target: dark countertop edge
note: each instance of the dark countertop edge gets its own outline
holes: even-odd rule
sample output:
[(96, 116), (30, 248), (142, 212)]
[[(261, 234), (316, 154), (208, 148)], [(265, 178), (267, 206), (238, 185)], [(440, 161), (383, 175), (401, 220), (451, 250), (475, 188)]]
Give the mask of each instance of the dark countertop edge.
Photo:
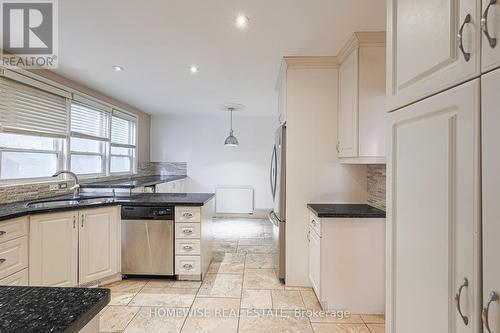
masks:
[[(386, 212), (374, 207), (367, 204), (345, 204), (348, 205), (363, 205), (368, 206), (373, 209), (378, 211), (376, 212), (362, 213), (358, 212), (346, 213), (345, 212), (341, 213), (321, 213), (315, 210), (312, 206), (317, 204), (308, 203), (307, 206), (310, 211), (320, 218), (332, 218), (347, 219), (352, 218), (375, 219), (386, 219)], [(335, 205), (344, 205), (342, 204), (332, 204)]]
[(100, 311), (110, 303), (111, 299), (111, 291), (106, 288), (98, 288), (100, 289), (104, 289), (108, 290), (106, 297), (98, 302), (89, 310), (83, 314), (76, 320), (67, 328), (62, 332), (67, 333), (77, 333), (82, 329), (91, 321), (97, 316), (99, 315)]
[[(207, 195), (207, 199), (203, 201), (191, 202), (179, 202), (171, 201), (159, 202), (135, 201), (128, 201), (131, 197), (115, 197), (113, 201), (100, 202), (96, 203), (91, 203), (74, 206), (45, 208), (26, 208), (23, 210), (10, 213), (6, 215), (0, 216), (0, 222), (11, 219), (30, 215), (34, 215), (48, 213), (70, 211), (75, 210), (95, 208), (107, 206), (121, 205), (136, 206), (145, 206), (149, 207), (160, 206), (188, 206), (201, 207), (211, 200), (215, 197), (215, 193), (194, 193), (196, 194)], [(24, 205), (27, 203), (25, 202), (16, 204)], [(154, 193), (146, 195), (155, 195)], [(144, 193), (139, 195), (145, 195)], [(13, 205), (17, 203), (12, 203)]]
[[(88, 188), (86, 189), (95, 188), (112, 188), (127, 189), (131, 189), (144, 186), (151, 186), (167, 182), (170, 182), (187, 178), (187, 175), (179, 175), (163, 176), (157, 175), (159, 176), (139, 176), (135, 178), (131, 179), (127, 178), (98, 182), (89, 183), (85, 184), (81, 184), (81, 188)], [(154, 180), (145, 181), (141, 181), (141, 178), (147, 178), (151, 178), (158, 177), (158, 179)], [(136, 184), (120, 184), (120, 182), (124, 183), (137, 182)]]

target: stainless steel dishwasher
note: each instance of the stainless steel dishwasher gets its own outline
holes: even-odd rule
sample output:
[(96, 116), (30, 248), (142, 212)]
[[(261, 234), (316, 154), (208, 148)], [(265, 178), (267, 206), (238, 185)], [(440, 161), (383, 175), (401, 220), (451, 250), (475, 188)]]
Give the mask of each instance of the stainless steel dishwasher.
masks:
[(174, 207), (160, 207), (128, 206), (124, 205), (121, 210), (122, 224), (122, 275), (141, 275), (174, 276)]

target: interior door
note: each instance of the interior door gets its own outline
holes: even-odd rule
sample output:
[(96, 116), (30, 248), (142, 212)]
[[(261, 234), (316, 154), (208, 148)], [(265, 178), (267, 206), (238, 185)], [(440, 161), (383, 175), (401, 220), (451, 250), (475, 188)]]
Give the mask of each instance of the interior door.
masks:
[[(480, 71), (480, 2), (476, 0), (388, 0), (388, 27), (387, 36), (388, 58), (387, 89), (389, 110), (393, 110), (456, 85), (478, 75)], [(464, 51), (460, 50), (457, 35), (461, 31)]]
[[(479, 206), (479, 81), (476, 80), (389, 114), (388, 182), (387, 249), (387, 310), (387, 333), (452, 333), (479, 332), (481, 324), (479, 316), (480, 302), (478, 234)], [(454, 301), (455, 293), (460, 293), (460, 308)], [(459, 314), (458, 307), (464, 317)]]
[(78, 283), (78, 239), (77, 212), (66, 212), (62, 213), (37, 215), (30, 216), (29, 277), (30, 285), (35, 286), (66, 287), (76, 287)]
[[(500, 113), (498, 109), (500, 102), (499, 88), (500, 84), (500, 69), (482, 76), (482, 183), (483, 222), (482, 226), (483, 254), (483, 299), (484, 307), (485, 323), (489, 321), (489, 326), (492, 333), (500, 333), (500, 305), (497, 298), (500, 294), (500, 264), (499, 260), (500, 248), (500, 217), (498, 211), (500, 204), (500, 155), (499, 151), (500, 135), (499, 129), (500, 125)], [(488, 310), (488, 304), (491, 300), (490, 306)]]
[(483, 32), (482, 37), (482, 70), (485, 72), (500, 67), (500, 42), (500, 1), (496, 0), (482, 0), (482, 6), (483, 12), (482, 16), (481, 27)]
[(116, 207), (105, 207), (105, 208), (82, 210), (80, 214), (79, 219), (79, 283), (83, 284), (103, 278), (108, 277), (118, 272), (118, 242), (120, 236), (118, 232), (118, 215)]

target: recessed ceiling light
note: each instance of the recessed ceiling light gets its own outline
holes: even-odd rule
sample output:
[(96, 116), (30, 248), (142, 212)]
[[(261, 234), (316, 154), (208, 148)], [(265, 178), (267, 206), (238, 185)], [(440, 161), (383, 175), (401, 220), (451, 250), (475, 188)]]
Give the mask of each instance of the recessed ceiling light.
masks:
[(199, 70), (199, 69), (196, 65), (192, 65), (189, 67), (189, 71), (194, 74), (195, 72), (196, 74)]
[(238, 28), (243, 29), (247, 27), (250, 19), (246, 16), (242, 14), (241, 14), (235, 17), (235, 23)]
[(112, 67), (115, 71), (120, 72), (120, 71), (124, 71), (124, 67), (119, 65), (113, 65)]

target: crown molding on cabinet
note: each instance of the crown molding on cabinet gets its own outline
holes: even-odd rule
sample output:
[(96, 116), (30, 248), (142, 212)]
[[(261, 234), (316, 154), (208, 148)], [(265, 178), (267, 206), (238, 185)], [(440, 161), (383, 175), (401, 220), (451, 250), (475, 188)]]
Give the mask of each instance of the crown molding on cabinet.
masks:
[(386, 41), (386, 32), (382, 31), (377, 32), (355, 32), (348, 41), (345, 45), (340, 51), (337, 57), (339, 63), (343, 63), (346, 58), (350, 54), (356, 49), (362, 46), (376, 46), (385, 47)]
[(287, 69), (323, 69), (338, 68), (339, 64), (337, 57), (333, 56), (285, 56), (283, 59), (283, 63)]

